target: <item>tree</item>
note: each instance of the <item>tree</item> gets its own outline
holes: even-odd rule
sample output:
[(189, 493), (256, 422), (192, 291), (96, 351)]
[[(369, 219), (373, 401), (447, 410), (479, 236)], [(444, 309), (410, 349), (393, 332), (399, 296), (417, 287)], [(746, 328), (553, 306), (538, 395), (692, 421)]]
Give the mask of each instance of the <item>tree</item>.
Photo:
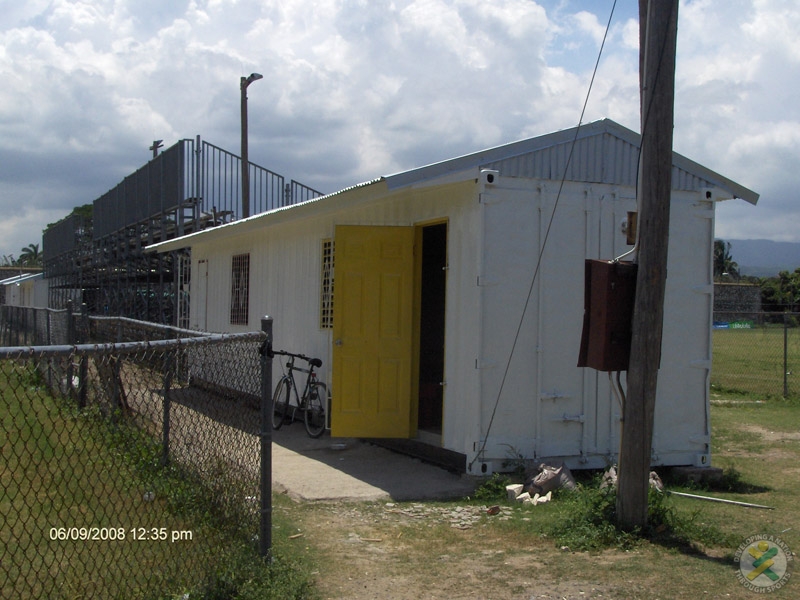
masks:
[(713, 257), (714, 271), (714, 277), (720, 278), (724, 275), (729, 275), (738, 279), (739, 275), (738, 269), (738, 265), (733, 259), (731, 253), (731, 243), (723, 240), (714, 240), (714, 253)]
[(27, 266), (31, 267), (36, 266), (41, 266), (42, 262), (42, 256), (39, 250), (39, 244), (29, 244), (29, 245), (21, 249), (20, 257), (17, 261), (18, 266)]
[(794, 272), (782, 271), (775, 277), (766, 278), (761, 281), (761, 290), (762, 306), (765, 311), (772, 312), (781, 312), (785, 311), (796, 312), (800, 309), (800, 268), (796, 268)]
[[(74, 207), (72, 211), (63, 220), (73, 216), (79, 217), (82, 219), (84, 228), (91, 227), (93, 212), (93, 204), (91, 203)], [(57, 222), (48, 224), (43, 231), (44, 234), (47, 230), (61, 222), (62, 221)]]

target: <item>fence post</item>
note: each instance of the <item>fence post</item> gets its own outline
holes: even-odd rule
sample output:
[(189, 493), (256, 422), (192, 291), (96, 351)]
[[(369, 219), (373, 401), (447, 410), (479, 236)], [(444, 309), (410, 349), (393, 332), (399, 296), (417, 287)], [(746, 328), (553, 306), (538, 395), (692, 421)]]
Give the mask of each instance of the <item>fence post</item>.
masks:
[(169, 461), (170, 414), (171, 408), (171, 396), (170, 392), (173, 375), (174, 352), (168, 349), (166, 352), (164, 367), (164, 389), (163, 412), (162, 435), (162, 450), (161, 465), (166, 466)]
[[(75, 325), (73, 311), (73, 301), (69, 298), (66, 303), (67, 315), (67, 329), (66, 333), (67, 339), (67, 344), (72, 346), (76, 345)], [(71, 400), (75, 398), (75, 393), (73, 381), (74, 373), (73, 355), (71, 353), (67, 358), (66, 393)]]
[(789, 313), (785, 312), (783, 320), (784, 322), (784, 344), (783, 351), (784, 349), (783, 372), (783, 397), (786, 398), (789, 396), (788, 383), (788, 335)]
[[(46, 320), (46, 336), (45, 345), (53, 345), (51, 326), (51, 320), (52, 314), (50, 308), (45, 308), (44, 312)], [(53, 387), (52, 378), (52, 370), (53, 358), (48, 358), (47, 363), (47, 381), (48, 389), (52, 391)]]
[[(88, 361), (88, 354), (83, 354), (80, 359), (79, 368), (79, 380), (78, 403), (78, 407), (82, 409), (86, 407), (87, 399)], [(88, 308), (86, 303), (81, 303), (81, 336), (77, 341), (80, 343), (86, 343), (89, 339), (84, 339), (84, 335), (88, 337)]]
[[(121, 383), (121, 356), (111, 356), (109, 359), (111, 364), (112, 380), (112, 404), (116, 412), (123, 410), (124, 404), (122, 399), (123, 389)], [(117, 322), (116, 343), (123, 343), (122, 320), (118, 318)]]
[(271, 533), (272, 523), (272, 420), (271, 416), (273, 411), (271, 390), (272, 386), (272, 359), (273, 319), (269, 316), (264, 316), (261, 321), (262, 331), (266, 334), (266, 338), (261, 348), (261, 362), (260, 445), (261, 455), (260, 476), (261, 514), (260, 519), (259, 552), (260, 556), (265, 557), (271, 553), (272, 539)]

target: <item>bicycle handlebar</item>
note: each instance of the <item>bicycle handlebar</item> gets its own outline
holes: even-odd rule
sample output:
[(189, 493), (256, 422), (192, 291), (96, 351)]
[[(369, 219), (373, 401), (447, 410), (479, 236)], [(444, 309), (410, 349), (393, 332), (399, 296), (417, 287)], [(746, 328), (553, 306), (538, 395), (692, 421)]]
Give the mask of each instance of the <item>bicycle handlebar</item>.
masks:
[(299, 358), (306, 361), (313, 366), (318, 368), (322, 366), (322, 361), (317, 358), (312, 358), (302, 354), (293, 353), (285, 351), (280, 351), (272, 350), (271, 353), (272, 356), (279, 355), (288, 356), (294, 358)]

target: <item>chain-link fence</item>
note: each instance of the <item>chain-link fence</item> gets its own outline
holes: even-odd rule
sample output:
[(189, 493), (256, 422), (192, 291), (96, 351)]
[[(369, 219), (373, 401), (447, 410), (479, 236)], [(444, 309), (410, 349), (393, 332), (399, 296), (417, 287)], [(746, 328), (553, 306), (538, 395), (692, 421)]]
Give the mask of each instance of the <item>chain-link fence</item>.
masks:
[(713, 339), (713, 359), (711, 383), (714, 388), (751, 394), (790, 397), (800, 395), (800, 385), (798, 378), (800, 367), (800, 313), (733, 313), (715, 312)]
[(36, 311), (12, 327), (5, 311), (2, 315), (2, 343), (30, 341), (59, 330), (88, 344), (0, 348), (0, 409), (3, 464), (0, 485), (0, 596), (7, 598), (102, 598), (177, 597), (215, 576), (237, 552), (264, 553), (271, 542), (270, 531), (269, 468), (267, 402), (269, 359), (261, 351), (270, 333), (198, 335), (177, 339), (175, 331), (125, 319), (92, 319), (65, 311)]

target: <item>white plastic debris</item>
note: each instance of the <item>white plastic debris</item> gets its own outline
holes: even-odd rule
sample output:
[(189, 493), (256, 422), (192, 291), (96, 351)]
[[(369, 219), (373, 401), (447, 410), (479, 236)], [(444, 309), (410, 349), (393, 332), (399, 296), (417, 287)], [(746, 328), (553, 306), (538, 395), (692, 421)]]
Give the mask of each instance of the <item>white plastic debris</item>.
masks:
[(517, 499), (518, 496), (522, 493), (524, 485), (522, 484), (511, 484), (506, 486), (506, 489), (509, 501), (513, 501)]

